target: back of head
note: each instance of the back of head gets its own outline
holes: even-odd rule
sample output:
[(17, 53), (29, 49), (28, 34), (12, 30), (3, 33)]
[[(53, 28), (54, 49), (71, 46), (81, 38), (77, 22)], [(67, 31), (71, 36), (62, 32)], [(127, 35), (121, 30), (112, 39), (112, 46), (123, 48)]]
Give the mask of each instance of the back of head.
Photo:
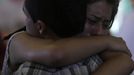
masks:
[(47, 27), (51, 28), (55, 33), (61, 37), (68, 37), (79, 33), (83, 31), (86, 15), (86, 0), (26, 0), (25, 3), (25, 7), (30, 15), (33, 21), (36, 22), (38, 20), (42, 20), (45, 24), (46, 22)]

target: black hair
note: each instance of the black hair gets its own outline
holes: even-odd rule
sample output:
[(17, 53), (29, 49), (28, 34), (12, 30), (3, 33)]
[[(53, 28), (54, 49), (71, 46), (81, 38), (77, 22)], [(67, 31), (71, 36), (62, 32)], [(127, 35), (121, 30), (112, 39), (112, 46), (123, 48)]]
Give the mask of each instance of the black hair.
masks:
[(88, 4), (90, 4), (100, 1), (105, 1), (111, 5), (112, 5), (112, 13), (109, 26), (106, 28), (109, 29), (111, 28), (114, 21), (116, 15), (118, 11), (119, 1), (121, 0), (88, 0)]
[(33, 21), (36, 22), (37, 20), (41, 20), (46, 23), (46, 25), (52, 29), (55, 33), (61, 37), (69, 37), (77, 34), (83, 31), (84, 27), (84, 25), (86, 17), (86, 7), (87, 3), (86, 1), (88, 0), (26, 0), (24, 4), (24, 6), (30, 15)]

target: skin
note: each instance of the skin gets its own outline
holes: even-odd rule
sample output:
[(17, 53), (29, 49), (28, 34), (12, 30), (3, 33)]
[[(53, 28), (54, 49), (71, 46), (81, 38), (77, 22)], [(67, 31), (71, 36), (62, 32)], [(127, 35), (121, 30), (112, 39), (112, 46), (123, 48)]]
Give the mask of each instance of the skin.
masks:
[(92, 4), (87, 6), (87, 13), (88, 11), (87, 15), (87, 19), (85, 24), (85, 28), (83, 33), (86, 34), (90, 34), (91, 36), (100, 35), (107, 35), (109, 32), (108, 28), (107, 30), (104, 24), (106, 23), (107, 27), (109, 23), (110, 25), (110, 21), (111, 15), (108, 14), (112, 14), (112, 10), (111, 6), (106, 4), (107, 3), (100, 3), (102, 2), (98, 3), (93, 5)]
[[(85, 28), (83, 33), (82, 33), (78, 35), (82, 37), (74, 37), (62, 39), (58, 37), (52, 32), (49, 32), (47, 36), (47, 37), (43, 35), (38, 34), (33, 36), (37, 36), (35, 37), (30, 36), (26, 33), (25, 32), (17, 35), (18, 36), (15, 36), (11, 45), (12, 48), (10, 49), (11, 57), (11, 61), (13, 65), (16, 65), (17, 63), (21, 63), (25, 61), (31, 61), (47, 65), (53, 67), (58, 67), (73, 63), (75, 63), (93, 54), (100, 53), (100, 55), (104, 61), (104, 62), (101, 67), (92, 74), (93, 75), (128, 75), (131, 71), (133, 67), (133, 65), (132, 61), (130, 57), (128, 48), (126, 46), (125, 42), (120, 38), (118, 38), (110, 36), (105, 36), (109, 34), (109, 31), (103, 26), (105, 21), (109, 21), (111, 12), (111, 6), (109, 5), (105, 2), (96, 2), (96, 3), (89, 5), (88, 8), (89, 9), (87, 15), (87, 20), (85, 24)], [(47, 27), (43, 25), (46, 25), (40, 20), (39, 20), (34, 24), (37, 24), (37, 32), (43, 34), (43, 29), (47, 29)], [(12, 55), (17, 54), (18, 57), (15, 57)], [(120, 66), (115, 68), (114, 66), (119, 66), (117, 65), (122, 65)], [(95, 21), (98, 19), (99, 17), (99, 21)], [(42, 39), (42, 37), (45, 38), (47, 39)], [(97, 35), (102, 35), (100, 36), (95, 36)], [(95, 8), (96, 8), (96, 10), (92, 9)], [(36, 37), (40, 37), (41, 38), (36, 38)], [(19, 60), (19, 59), (23, 59), (24, 60)], [(35, 46), (37, 47), (33, 47), (33, 45)], [(52, 37), (55, 36), (56, 38)], [(27, 32), (30, 33), (30, 32), (31, 31)], [(41, 27), (43, 26), (44, 28)], [(122, 62), (124, 63), (119, 63)], [(48, 29), (50, 31), (52, 30), (50, 30)], [(22, 49), (23, 47), (23, 51)], [(77, 55), (76, 53), (77, 51)], [(111, 71), (112, 69), (112, 73)]]

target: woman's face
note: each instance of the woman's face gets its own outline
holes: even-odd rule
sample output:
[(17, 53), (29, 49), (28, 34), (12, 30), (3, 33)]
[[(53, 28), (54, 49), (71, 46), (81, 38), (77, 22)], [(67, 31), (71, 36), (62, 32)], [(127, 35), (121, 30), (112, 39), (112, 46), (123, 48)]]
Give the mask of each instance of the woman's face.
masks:
[(87, 36), (92, 35), (90, 36), (101, 35), (105, 35), (109, 33), (109, 29), (107, 28), (110, 23), (110, 21), (112, 13), (112, 6), (107, 3), (104, 1), (98, 1), (100, 2), (96, 2), (92, 4), (89, 4), (87, 7), (87, 17), (84, 30), (83, 34)]

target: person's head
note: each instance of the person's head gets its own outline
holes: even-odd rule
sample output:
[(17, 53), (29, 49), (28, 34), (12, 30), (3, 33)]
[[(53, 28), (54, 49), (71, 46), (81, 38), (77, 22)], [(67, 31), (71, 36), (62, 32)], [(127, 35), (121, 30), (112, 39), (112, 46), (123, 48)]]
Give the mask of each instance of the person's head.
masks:
[(27, 25), (26, 28), (29, 34), (37, 36), (41, 36), (38, 34), (42, 33), (40, 34), (44, 35), (46, 31), (44, 31), (46, 27), (50, 29), (58, 35), (58, 36), (63, 37), (67, 37), (78, 34), (79, 33), (83, 31), (84, 27), (84, 25), (86, 17), (86, 0), (26, 0), (24, 4), (24, 12), (28, 18), (30, 24)]
[(119, 0), (89, 0), (87, 7), (87, 14), (86, 18), (87, 17), (85, 25), (85, 28), (83, 34), (88, 35), (105, 35), (109, 34), (109, 30), (111, 27), (114, 20), (114, 18), (117, 12), (119, 3)]

